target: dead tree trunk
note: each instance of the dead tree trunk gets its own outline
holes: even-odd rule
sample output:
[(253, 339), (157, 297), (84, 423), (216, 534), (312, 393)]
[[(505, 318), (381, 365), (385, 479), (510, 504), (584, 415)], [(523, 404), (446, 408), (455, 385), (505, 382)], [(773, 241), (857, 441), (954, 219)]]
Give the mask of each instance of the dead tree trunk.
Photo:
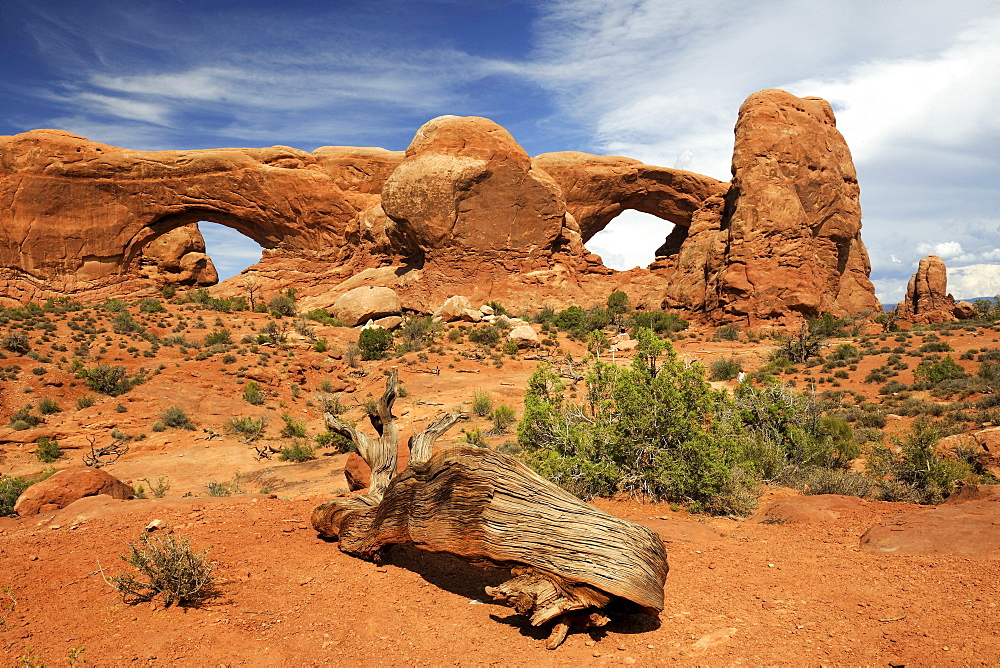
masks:
[(554, 649), (563, 641), (570, 627), (604, 626), (609, 620), (605, 613), (612, 604), (626, 603), (653, 616), (663, 609), (663, 589), (668, 568), (665, 550), (659, 537), (649, 529), (598, 510), (541, 477), (516, 460), (487, 449), (463, 446), (450, 447), (431, 456), (432, 443), (462, 417), (458, 414), (445, 415), (410, 440), (411, 457), (408, 467), (396, 476), (396, 431), (391, 414), (398, 378), (394, 368), (372, 422), (380, 437), (374, 440), (328, 414), (326, 418), (329, 428), (353, 439), (360, 454), (372, 467), (372, 484), (365, 496), (336, 498), (315, 508), (311, 524), (322, 535), (339, 539), (342, 552), (367, 559), (377, 559), (386, 546), (410, 542), (429, 551), (450, 553), (477, 563), (487, 562), (511, 570), (514, 578), (486, 592), (496, 599), (507, 601), (536, 626), (555, 622), (547, 646)]

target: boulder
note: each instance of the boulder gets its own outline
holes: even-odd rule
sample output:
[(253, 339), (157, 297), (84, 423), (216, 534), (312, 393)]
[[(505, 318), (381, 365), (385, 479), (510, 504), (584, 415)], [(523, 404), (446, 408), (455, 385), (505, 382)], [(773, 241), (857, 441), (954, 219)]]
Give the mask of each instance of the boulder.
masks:
[(566, 204), (560, 188), (546, 172), (533, 167), (530, 157), (505, 129), (487, 118), (443, 116), (430, 120), (419, 129), (406, 151), (405, 158), (384, 183), (381, 205), (386, 215), (407, 231), (424, 253), (430, 257), (463, 255), (473, 252), (481, 257), (504, 251), (524, 252), (532, 248), (551, 248), (560, 238), (565, 218)]
[(350, 290), (339, 298), (330, 309), (334, 315), (352, 327), (366, 323), (370, 320), (377, 320), (391, 316), (400, 316), (402, 309), (402, 304), (399, 296), (392, 288), (364, 286)]
[(953, 315), (960, 320), (973, 319), (979, 317), (979, 312), (972, 303), (965, 301), (957, 301), (953, 309)]
[(873, 526), (861, 537), (860, 546), (863, 551), (899, 555), (956, 555), (966, 557), (1000, 557), (1000, 503), (994, 500), (945, 504), (934, 508), (896, 515)]
[(116, 499), (131, 499), (134, 495), (131, 487), (102, 470), (86, 467), (75, 467), (60, 471), (50, 477), (27, 488), (16, 501), (14, 509), (17, 514), (23, 517), (64, 508), (73, 502), (85, 497), (100, 495), (107, 495)]
[(512, 328), (508, 335), (508, 340), (514, 342), (520, 349), (535, 347), (539, 346), (540, 344), (537, 332), (529, 325), (520, 325)]
[(465, 312), (473, 310), (470, 300), (466, 297), (459, 295), (455, 295), (445, 300), (443, 304), (434, 311), (433, 317), (444, 322), (454, 322), (462, 319)]
[(954, 321), (956, 319), (955, 310), (956, 306), (954, 298), (947, 291), (947, 270), (944, 261), (936, 255), (929, 255), (919, 261), (917, 272), (909, 280), (904, 300), (897, 305), (896, 312), (899, 318), (915, 323), (928, 324)]
[(144, 272), (158, 282), (185, 285), (209, 286), (218, 283), (219, 277), (212, 261), (206, 253), (206, 246), (197, 223), (176, 228), (166, 233), (149, 243), (143, 250), (140, 262), (144, 265)]

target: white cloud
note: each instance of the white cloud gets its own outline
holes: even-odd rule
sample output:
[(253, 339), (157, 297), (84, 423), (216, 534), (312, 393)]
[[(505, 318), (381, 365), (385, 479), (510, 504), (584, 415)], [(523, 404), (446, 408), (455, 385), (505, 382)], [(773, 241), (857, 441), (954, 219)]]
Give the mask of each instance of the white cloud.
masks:
[(944, 260), (947, 260), (965, 255), (960, 243), (953, 241), (947, 241), (934, 244), (923, 243), (919, 244), (917, 248), (918, 252), (924, 255), (928, 255), (932, 254), (940, 257)]
[(1000, 265), (992, 264), (976, 264), (948, 269), (948, 290), (958, 299), (971, 299), (979, 297), (990, 297), (1000, 293)]

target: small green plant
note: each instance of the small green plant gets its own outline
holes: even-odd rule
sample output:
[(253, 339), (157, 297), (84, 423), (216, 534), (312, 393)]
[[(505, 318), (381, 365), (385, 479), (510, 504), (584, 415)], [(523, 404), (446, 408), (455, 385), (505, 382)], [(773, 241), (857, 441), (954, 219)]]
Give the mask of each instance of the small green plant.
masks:
[(381, 359), (392, 346), (393, 342), (393, 338), (392, 333), (388, 330), (380, 328), (369, 328), (361, 331), (357, 344), (359, 350), (361, 355), (361, 359), (367, 361)]
[(18, 354), (25, 354), (29, 352), (30, 348), (29, 338), (27, 332), (20, 330), (15, 330), (8, 333), (0, 342), (0, 346), (9, 351)]
[(161, 412), (159, 416), (160, 420), (166, 427), (173, 428), (177, 428), (189, 430), (194, 430), (194, 425), (183, 410), (176, 406), (171, 406)]
[(489, 415), (493, 409), (493, 403), (491, 393), (479, 389), (473, 391), (472, 410), (478, 417), (485, 417)]
[(11, 427), (15, 430), (22, 431), (36, 426), (44, 420), (40, 417), (31, 413), (33, 406), (29, 404), (18, 409), (11, 414), (10, 421)]
[(197, 603), (211, 596), (213, 584), (212, 565), (204, 558), (210, 549), (197, 553), (191, 549), (188, 538), (175, 538), (169, 535), (157, 536), (143, 534), (137, 543), (130, 544), (130, 553), (121, 555), (122, 560), (138, 570), (138, 575), (122, 574), (111, 577), (108, 583), (120, 592), (128, 603), (151, 601), (161, 595), (164, 605)]
[(237, 434), (242, 442), (249, 444), (263, 437), (269, 422), (269, 417), (265, 415), (261, 415), (257, 417), (245, 416), (231, 418), (225, 425), (226, 431), (233, 434)]
[(171, 487), (170, 479), (164, 476), (159, 476), (155, 481), (151, 481), (147, 478), (142, 479), (149, 487), (155, 498), (164, 498)]
[(118, 396), (127, 392), (137, 385), (143, 382), (145, 378), (141, 373), (129, 378), (125, 366), (107, 364), (103, 362), (92, 368), (81, 367), (76, 373), (77, 377), (83, 379), (89, 388), (98, 392), (111, 396)]
[(162, 421), (158, 420), (151, 425), (151, 431), (158, 433), (165, 431), (167, 427)]
[(206, 335), (204, 339), (204, 343), (205, 347), (222, 344), (225, 345), (232, 344), (231, 334), (228, 329), (223, 328), (214, 331)]
[(281, 417), (284, 423), (279, 435), (284, 438), (306, 438), (306, 427), (303, 421), (292, 416), (287, 413), (283, 413)]
[(51, 463), (62, 457), (62, 452), (58, 445), (57, 441), (48, 437), (41, 437), (36, 440), (37, 448), (34, 453), (39, 460), (45, 463)]
[(91, 406), (95, 405), (96, 401), (95, 397), (92, 395), (85, 395), (78, 398), (76, 404), (77, 410), (82, 410)]
[(721, 358), (713, 360), (710, 365), (710, 374), (709, 379), (713, 381), (723, 381), (730, 380), (737, 377), (742, 370), (742, 366), (738, 359), (729, 357), (727, 358)]
[(493, 428), (491, 432), (498, 435), (507, 433), (510, 428), (516, 423), (516, 415), (514, 409), (505, 404), (501, 404), (493, 410), (490, 416), (493, 422)]
[(724, 325), (716, 329), (712, 339), (720, 341), (736, 341), (739, 337), (739, 327), (736, 325)]
[(500, 330), (495, 325), (485, 325), (487, 326), (478, 327), (469, 332), (469, 339), (474, 343), (485, 346), (489, 346), (494, 345), (499, 342), (501, 334)]
[(485, 440), (481, 429), (475, 427), (464, 430), (464, 442), (479, 447), (488, 447), (488, 443)]
[(49, 415), (61, 412), (61, 408), (55, 400), (50, 398), (43, 398), (39, 404), (38, 410), (43, 415)]
[(278, 458), (284, 461), (299, 462), (303, 462), (316, 459), (315, 448), (307, 442), (297, 442), (282, 449)]
[(256, 381), (249, 381), (246, 385), (243, 392), (243, 399), (248, 403), (252, 405), (263, 405), (265, 402), (265, 395)]
[(47, 478), (56, 472), (54, 468), (48, 468), (40, 474), (32, 476), (11, 476), (0, 474), (0, 517), (14, 516), (14, 505), (21, 494), (30, 486)]
[(237, 471), (232, 481), (225, 483), (220, 483), (216, 481), (212, 481), (207, 484), (207, 488), (209, 496), (218, 497), (228, 497), (234, 495), (246, 493), (243, 484), (243, 475)]

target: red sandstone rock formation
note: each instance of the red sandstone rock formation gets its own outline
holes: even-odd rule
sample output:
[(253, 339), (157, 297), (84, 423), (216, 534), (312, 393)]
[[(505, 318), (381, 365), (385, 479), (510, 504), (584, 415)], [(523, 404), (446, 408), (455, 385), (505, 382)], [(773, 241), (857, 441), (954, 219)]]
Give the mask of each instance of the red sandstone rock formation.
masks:
[(693, 217), (688, 236), (678, 253), (677, 268), (667, 299), (675, 306), (721, 314), (749, 322), (778, 318), (790, 313), (813, 316), (826, 312), (842, 315), (878, 310), (867, 253), (860, 236), (861, 222), (858, 184), (850, 152), (836, 125), (830, 104), (818, 98), (799, 98), (781, 90), (767, 90), (751, 95), (740, 108), (732, 166), (734, 178), (727, 195), (711, 197)]
[(42, 481), (28, 487), (17, 500), (14, 509), (17, 514), (23, 517), (60, 509), (83, 497), (105, 494), (117, 499), (133, 499), (133, 488), (100, 469), (79, 466), (63, 470)]
[[(647, 165), (626, 158), (570, 153), (546, 153), (532, 160), (505, 129), (484, 118), (443, 116), (424, 124), (405, 153), (373, 148), (325, 147), (310, 153), (285, 148), (142, 152), (98, 144), (64, 132), (43, 129), (0, 139), (0, 298), (26, 299), (77, 292), (135, 294), (154, 287), (142, 275), (140, 259), (163, 253), (150, 243), (169, 247), (158, 265), (158, 276), (174, 271), (194, 283), (208, 283), (210, 267), (185, 266), (184, 258), (202, 251), (183, 252), (163, 234), (201, 220), (220, 222), (244, 233), (265, 247), (264, 258), (252, 271), (268, 292), (296, 286), (305, 307), (328, 307), (350, 289), (372, 285), (393, 288), (406, 309), (429, 313), (460, 287), (476, 303), (497, 299), (517, 308), (567, 304), (597, 305), (613, 290), (624, 288), (635, 305), (678, 308), (711, 320), (740, 320), (748, 324), (831, 312), (839, 315), (877, 310), (867, 256), (861, 240), (857, 184), (849, 153), (825, 101), (765, 90), (750, 97), (740, 110), (730, 186), (700, 175)], [(612, 272), (582, 244), (627, 207), (648, 212), (665, 219), (665, 240), (651, 271)], [(222, 291), (240, 292), (239, 279)]]
[(160, 236), (143, 249), (139, 262), (142, 274), (162, 284), (170, 284), (208, 286), (218, 284), (218, 274), (213, 262), (206, 253), (206, 246), (197, 224), (177, 228)]
[[(916, 273), (910, 278), (904, 300), (897, 305), (896, 312), (900, 319), (922, 324), (948, 322), (956, 319), (956, 301), (947, 291), (947, 271), (945, 263), (939, 256), (931, 255), (920, 260)], [(966, 310), (963, 306), (959, 311), (965, 315)]]

